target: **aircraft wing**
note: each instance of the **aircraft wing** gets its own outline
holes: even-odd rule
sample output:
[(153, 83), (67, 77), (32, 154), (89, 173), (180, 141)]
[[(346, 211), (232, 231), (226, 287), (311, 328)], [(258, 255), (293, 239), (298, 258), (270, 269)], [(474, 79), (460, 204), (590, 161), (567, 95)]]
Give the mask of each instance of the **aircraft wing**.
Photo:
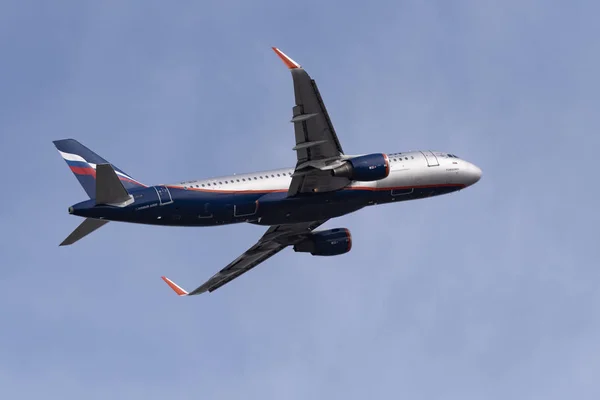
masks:
[(271, 226), (257, 243), (199, 287), (190, 292), (186, 291), (172, 281), (163, 276), (162, 278), (179, 296), (188, 296), (200, 294), (207, 291), (211, 292), (217, 289), (248, 271), (290, 245), (294, 245), (304, 239), (306, 235), (327, 221), (325, 220), (306, 223), (279, 225)]
[(344, 159), (344, 153), (316, 84), (306, 71), (297, 63), (274, 46), (273, 49), (291, 71), (293, 79), (295, 98), (295, 105), (293, 109), (293, 117), (291, 121), (294, 125), (296, 145), (293, 149), (297, 152), (297, 163), (288, 192), (288, 196), (294, 196), (301, 193), (322, 192), (340, 189), (348, 184), (349, 180), (345, 178), (333, 177), (330, 170), (340, 165)]

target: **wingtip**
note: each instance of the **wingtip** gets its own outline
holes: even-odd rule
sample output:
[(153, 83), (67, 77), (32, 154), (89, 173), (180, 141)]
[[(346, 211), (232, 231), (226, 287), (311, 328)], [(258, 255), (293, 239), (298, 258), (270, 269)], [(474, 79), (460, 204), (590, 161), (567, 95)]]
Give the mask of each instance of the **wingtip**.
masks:
[(177, 295), (182, 296), (187, 296), (188, 292), (183, 289), (165, 276), (160, 277)]
[(301, 65), (296, 62), (276, 47), (272, 47), (273, 50), (279, 57), (289, 69), (303, 68), (301, 66)]

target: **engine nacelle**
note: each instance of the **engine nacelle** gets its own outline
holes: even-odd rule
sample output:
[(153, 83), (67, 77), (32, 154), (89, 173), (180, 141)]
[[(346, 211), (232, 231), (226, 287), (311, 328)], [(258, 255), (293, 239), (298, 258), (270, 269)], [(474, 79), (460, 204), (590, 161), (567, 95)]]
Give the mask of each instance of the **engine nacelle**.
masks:
[(318, 256), (333, 256), (343, 254), (349, 252), (352, 246), (352, 240), (349, 230), (345, 228), (340, 228), (334, 229), (313, 232), (307, 239), (293, 246), (294, 251), (299, 252), (306, 252)]
[(345, 177), (354, 181), (375, 181), (383, 179), (389, 175), (390, 169), (388, 156), (386, 154), (376, 153), (352, 158), (348, 160), (340, 166), (332, 170), (332, 175), (338, 177)]

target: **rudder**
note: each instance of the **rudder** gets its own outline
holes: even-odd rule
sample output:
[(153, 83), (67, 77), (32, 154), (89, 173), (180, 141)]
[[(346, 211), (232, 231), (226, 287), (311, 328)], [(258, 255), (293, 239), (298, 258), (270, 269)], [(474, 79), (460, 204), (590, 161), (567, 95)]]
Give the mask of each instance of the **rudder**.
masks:
[(96, 198), (96, 166), (99, 164), (111, 164), (126, 190), (138, 189), (146, 186), (132, 178), (117, 167), (101, 157), (74, 139), (55, 140), (53, 142), (59, 152), (83, 188), (91, 199)]

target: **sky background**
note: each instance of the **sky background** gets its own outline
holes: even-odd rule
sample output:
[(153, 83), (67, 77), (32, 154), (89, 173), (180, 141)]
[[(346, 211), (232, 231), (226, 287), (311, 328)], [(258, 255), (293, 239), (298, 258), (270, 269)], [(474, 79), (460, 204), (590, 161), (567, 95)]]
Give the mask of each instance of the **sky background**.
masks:
[[(600, 3), (592, 1), (501, 0), (411, 1), (186, 1), (24, 2), (0, 1), (0, 179), (4, 188), (0, 210), (0, 398), (129, 399), (365, 399), (597, 399), (600, 395), (600, 262), (597, 164), (599, 143)], [(315, 257), (286, 250), (212, 294), (180, 299), (159, 279), (163, 274), (192, 290), (252, 245), (265, 228), (243, 224), (213, 228), (165, 228), (112, 223), (69, 248), (57, 246), (81, 221), (67, 214), (67, 207), (87, 197), (51, 143), (53, 139), (74, 137), (143, 183), (165, 183), (288, 166), (295, 164), (293, 128), (289, 122), (293, 100), (292, 78), (270, 47), (277, 46), (305, 67), (316, 80), (345, 151), (350, 154), (428, 149), (451, 152), (482, 167), (484, 177), (477, 185), (449, 196), (370, 208), (326, 223), (325, 228), (348, 227), (353, 235), (353, 251), (338, 257)]]

